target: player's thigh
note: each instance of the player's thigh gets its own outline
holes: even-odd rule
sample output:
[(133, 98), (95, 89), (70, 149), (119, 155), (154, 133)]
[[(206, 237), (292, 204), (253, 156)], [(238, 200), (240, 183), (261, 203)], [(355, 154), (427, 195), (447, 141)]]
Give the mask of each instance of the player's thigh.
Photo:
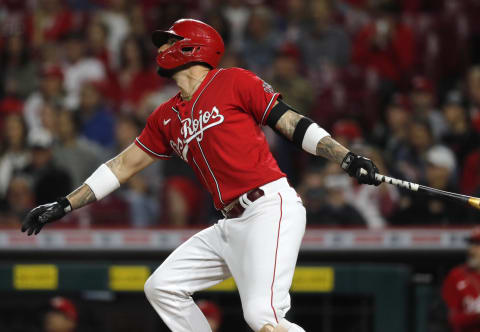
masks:
[(221, 250), (218, 232), (215, 225), (196, 234), (189, 239), (172, 252), (167, 258), (154, 272), (147, 281), (146, 287), (152, 287), (162, 290), (187, 294), (191, 294), (195, 292), (212, 286), (222, 281), (231, 276), (230, 272), (221, 254)]
[(254, 324), (273, 323), (282, 318), (290, 307), (289, 291), (301, 242), (305, 231), (306, 216), (305, 209), (293, 190), (287, 190), (278, 193), (275, 197), (271, 196), (261, 202), (243, 223), (233, 224), (232, 228), (237, 228), (237, 237), (229, 242), (229, 248), (228, 263), (237, 284), (240, 294), (245, 317), (248, 320), (255, 321)]

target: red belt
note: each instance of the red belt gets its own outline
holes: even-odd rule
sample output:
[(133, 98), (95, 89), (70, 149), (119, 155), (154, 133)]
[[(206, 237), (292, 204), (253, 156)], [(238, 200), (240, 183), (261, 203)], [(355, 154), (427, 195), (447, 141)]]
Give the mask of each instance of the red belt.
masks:
[[(243, 213), (246, 208), (239, 202), (245, 194), (243, 194), (223, 208), (221, 211), (226, 218), (236, 218), (240, 217)], [(246, 198), (251, 202), (253, 202), (265, 195), (264, 191), (259, 188), (255, 188), (246, 194)], [(244, 202), (246, 206), (249, 203)]]

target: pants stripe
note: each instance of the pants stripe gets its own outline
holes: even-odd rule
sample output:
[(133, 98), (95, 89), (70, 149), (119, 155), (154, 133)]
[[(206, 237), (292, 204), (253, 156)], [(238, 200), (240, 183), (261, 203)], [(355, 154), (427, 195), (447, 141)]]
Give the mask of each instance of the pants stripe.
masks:
[(276, 312), (273, 303), (273, 292), (275, 279), (276, 269), (277, 260), (278, 248), (279, 243), (280, 229), (282, 218), (282, 197), (280, 193), (278, 193), (278, 194), (280, 198), (280, 216), (278, 226), (277, 236), (277, 240), (275, 254), (274, 269), (273, 274), (273, 278), (271, 286), (271, 307), (273, 311), (277, 324), (278, 324), (278, 320)]

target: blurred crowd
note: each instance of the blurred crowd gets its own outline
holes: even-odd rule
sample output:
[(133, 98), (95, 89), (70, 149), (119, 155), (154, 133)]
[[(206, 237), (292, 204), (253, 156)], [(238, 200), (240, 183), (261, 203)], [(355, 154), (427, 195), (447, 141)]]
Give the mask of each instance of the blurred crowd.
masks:
[[(157, 76), (154, 59), (156, 51), (150, 41), (151, 30), (168, 28), (173, 21), (182, 17), (198, 18), (215, 27), (224, 39), (227, 50), (220, 67), (238, 66), (252, 70), (282, 93), (284, 100), (328, 130), (334, 138), (354, 151), (373, 159), (382, 173), (445, 190), (480, 196), (480, 190), (480, 2), (473, 0), (201, 0), (25, 0), (0, 0), (0, 225), (18, 225), (31, 207), (54, 200), (79, 186), (97, 167), (129, 145), (140, 132), (152, 110), (178, 92), (173, 82)], [(448, 201), (412, 194), (384, 184), (377, 188), (358, 185), (335, 165), (302, 152), (266, 128), (265, 133), (280, 166), (300, 193), (307, 209), (309, 225), (354, 226), (373, 228), (408, 225), (449, 225), (468, 224), (480, 219), (479, 214)], [(180, 227), (207, 224), (220, 217), (184, 162), (174, 157), (167, 162), (159, 161), (134, 177), (119, 190), (101, 201), (74, 212), (61, 225), (165, 226)]]

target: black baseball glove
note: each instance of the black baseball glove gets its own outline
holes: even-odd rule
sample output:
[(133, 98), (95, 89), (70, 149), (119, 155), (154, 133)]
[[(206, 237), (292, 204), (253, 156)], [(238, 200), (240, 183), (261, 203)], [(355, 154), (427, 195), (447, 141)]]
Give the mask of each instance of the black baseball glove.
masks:
[[(380, 172), (376, 166), (370, 159), (357, 155), (352, 152), (348, 152), (341, 164), (342, 169), (344, 169), (351, 177), (355, 177), (360, 184), (366, 184), (378, 186), (382, 182), (375, 179), (375, 174)], [(366, 174), (362, 174), (361, 169), (366, 170)]]
[(45, 224), (61, 219), (64, 216), (71, 210), (71, 205), (66, 197), (61, 197), (55, 202), (41, 205), (31, 210), (25, 218), (22, 224), (22, 232), (28, 231), (28, 237), (32, 234), (38, 234)]

